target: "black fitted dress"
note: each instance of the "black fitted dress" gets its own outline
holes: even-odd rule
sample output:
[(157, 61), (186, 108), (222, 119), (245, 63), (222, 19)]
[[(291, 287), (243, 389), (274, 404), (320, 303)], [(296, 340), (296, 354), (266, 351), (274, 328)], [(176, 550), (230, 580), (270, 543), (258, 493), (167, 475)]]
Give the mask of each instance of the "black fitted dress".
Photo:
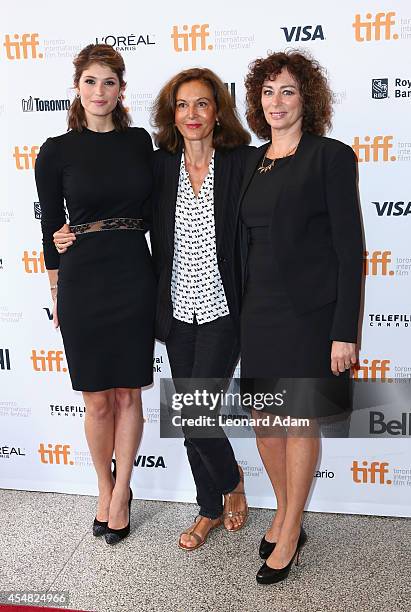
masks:
[(270, 241), (271, 237), (270, 226), (273, 210), (277, 203), (285, 174), (293, 157), (278, 159), (272, 169), (264, 174), (255, 172), (242, 202), (241, 219), (248, 234), (248, 246), (245, 288), (242, 305), (241, 320), (241, 378), (248, 379), (242, 386), (243, 391), (269, 391), (268, 381), (284, 378), (293, 379), (298, 384), (298, 379), (313, 379), (303, 381), (296, 397), (302, 398), (310, 384), (310, 392), (320, 390), (332, 395), (337, 392), (336, 401), (316, 401), (304, 404), (298, 401), (284, 409), (286, 414), (308, 418), (340, 413), (342, 403), (347, 410), (348, 373), (340, 376), (338, 381), (331, 371), (331, 344), (330, 335), (334, 315), (335, 301), (316, 310), (302, 315), (296, 313), (285, 290), (278, 262), (274, 259)]
[[(85, 129), (81, 132), (71, 131), (61, 136), (48, 139), (41, 148), (36, 163), (36, 180), (42, 215), (43, 247), (47, 269), (59, 269), (58, 294), (58, 316), (73, 389), (83, 391), (99, 391), (117, 387), (136, 388), (151, 384), (153, 375), (154, 319), (156, 296), (156, 283), (150, 255), (145, 238), (143, 220), (143, 205), (148, 200), (152, 187), (151, 161), (152, 149), (151, 139), (145, 129), (129, 128), (124, 132), (114, 131), (100, 133)], [(66, 204), (70, 226), (76, 226), (76, 240), (66, 253), (59, 256), (53, 244), (52, 234), (65, 223), (64, 200)], [(98, 228), (88, 225), (103, 220)]]

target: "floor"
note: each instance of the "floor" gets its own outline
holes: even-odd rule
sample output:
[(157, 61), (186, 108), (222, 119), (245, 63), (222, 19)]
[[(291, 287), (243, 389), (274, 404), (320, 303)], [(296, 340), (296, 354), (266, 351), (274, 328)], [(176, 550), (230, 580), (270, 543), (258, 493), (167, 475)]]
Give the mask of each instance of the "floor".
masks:
[(113, 548), (91, 535), (91, 524), (95, 508), (95, 497), (0, 490), (0, 591), (20, 590), (69, 592), (69, 608), (100, 612), (267, 612), (298, 612), (409, 612), (411, 596), (411, 523), (409, 519), (314, 513), (305, 513), (304, 525), (310, 539), (303, 552), (301, 566), (293, 568), (288, 579), (279, 585), (261, 586), (256, 583), (255, 574), (261, 563), (257, 552), (258, 544), (271, 515), (270, 510), (252, 509), (246, 528), (236, 534), (231, 534), (220, 528), (211, 534), (206, 545), (191, 554), (181, 550), (175, 545), (178, 534), (191, 523), (196, 511), (194, 505), (134, 500), (132, 506), (132, 532), (128, 539)]

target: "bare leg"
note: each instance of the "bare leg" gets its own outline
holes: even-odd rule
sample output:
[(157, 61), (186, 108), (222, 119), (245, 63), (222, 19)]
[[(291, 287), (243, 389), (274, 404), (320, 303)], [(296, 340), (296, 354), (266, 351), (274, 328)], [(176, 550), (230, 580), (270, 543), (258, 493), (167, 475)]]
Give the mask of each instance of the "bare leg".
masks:
[[(287, 490), (286, 467), (286, 441), (285, 432), (282, 427), (274, 426), (268, 427), (259, 427), (255, 429), (257, 446), (259, 453), (272, 485), (277, 501), (277, 509), (272, 521), (271, 525), (266, 532), (265, 537), (269, 542), (276, 542), (278, 541), (285, 516), (287, 507)], [(253, 411), (253, 418), (261, 417), (261, 413)], [(271, 432), (274, 436), (270, 437)]]
[(114, 443), (117, 473), (115, 486), (112, 495), (109, 517), (109, 528), (120, 529), (127, 525), (129, 518), (128, 514), (129, 488), (133, 465), (141, 439), (143, 428), (143, 421), (141, 395), (141, 389), (115, 388), (115, 426)]
[(108, 521), (110, 504), (113, 487), (113, 481), (111, 473), (111, 463), (114, 446), (114, 389), (98, 392), (83, 392), (83, 395), (86, 407), (85, 424), (85, 434), (90, 451), (94, 466), (97, 472), (99, 495), (96, 518), (101, 521)]
[(288, 436), (286, 450), (286, 472), (287, 494), (287, 504), (285, 516), (277, 544), (273, 552), (267, 560), (267, 566), (275, 568), (281, 568), (288, 564), (295, 550), (300, 532), (301, 521), (305, 505), (313, 480), (314, 471), (318, 460), (319, 444), (319, 436), (314, 434), (310, 437), (302, 437)]

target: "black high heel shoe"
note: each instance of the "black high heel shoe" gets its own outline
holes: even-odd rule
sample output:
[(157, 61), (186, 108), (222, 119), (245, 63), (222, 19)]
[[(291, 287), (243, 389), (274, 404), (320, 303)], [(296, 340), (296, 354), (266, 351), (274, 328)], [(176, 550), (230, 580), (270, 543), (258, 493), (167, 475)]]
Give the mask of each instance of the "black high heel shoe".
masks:
[(268, 541), (263, 537), (260, 543), (259, 550), (259, 557), (265, 560), (270, 556), (274, 549), (276, 545), (276, 542), (272, 543)]
[(297, 567), (299, 564), (299, 560), (302, 547), (304, 546), (307, 540), (307, 535), (303, 528), (301, 528), (300, 534), (295, 551), (289, 563), (285, 567), (277, 569), (269, 567), (265, 562), (256, 575), (256, 579), (259, 584), (272, 584), (280, 582), (286, 579), (290, 572), (294, 560)]
[[(92, 530), (93, 536), (98, 537), (99, 537), (105, 534), (108, 526), (108, 521), (100, 521), (96, 518), (94, 518)], [(111, 459), (114, 466), (112, 472), (113, 476), (115, 482), (116, 479), (116, 466), (115, 459)]]
[(118, 543), (129, 535), (130, 531), (131, 501), (132, 503), (133, 495), (131, 488), (130, 489), (130, 493), (128, 505), (129, 513), (129, 519), (128, 523), (124, 528), (118, 529), (112, 529), (108, 525), (105, 533), (105, 537), (106, 543), (110, 545), (114, 545)]

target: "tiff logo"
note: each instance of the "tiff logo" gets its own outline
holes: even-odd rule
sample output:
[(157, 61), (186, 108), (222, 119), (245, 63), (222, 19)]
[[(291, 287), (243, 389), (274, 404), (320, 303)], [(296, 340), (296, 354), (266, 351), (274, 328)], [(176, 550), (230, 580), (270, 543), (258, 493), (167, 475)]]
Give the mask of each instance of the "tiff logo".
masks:
[(15, 160), (16, 170), (27, 170), (34, 169), (35, 163), (36, 158), (39, 150), (39, 146), (31, 146), (30, 151), (28, 146), (23, 146), (23, 153), (18, 146), (15, 146), (13, 156)]
[(10, 362), (10, 358), (9, 349), (0, 349), (0, 369), (5, 370), (9, 370), (11, 369)]
[(364, 251), (364, 274), (367, 275), (376, 276), (380, 275), (385, 276), (387, 275), (392, 276), (394, 275), (394, 271), (389, 269), (388, 264), (392, 262), (390, 256), (392, 251), (374, 251), (371, 256), (368, 251)]
[(22, 259), (24, 266), (25, 272), (29, 274), (36, 273), (34, 274), (40, 273), (44, 273), (46, 269), (44, 259), (44, 254), (42, 250), (38, 256), (37, 251), (32, 251), (32, 256), (29, 256), (28, 251), (24, 251)]
[[(358, 159), (358, 162), (396, 161), (396, 156), (389, 157), (389, 152), (393, 147), (392, 141), (394, 136), (375, 136), (371, 144), (370, 145), (371, 136), (364, 136), (364, 143), (360, 143), (360, 138), (356, 136), (352, 145), (352, 147)], [(363, 157), (359, 154), (364, 154)], [(371, 151), (372, 153), (372, 160), (371, 157)]]
[(32, 353), (30, 360), (32, 361), (33, 369), (38, 372), (67, 372), (67, 368), (61, 366), (64, 362), (64, 354), (62, 350), (52, 350), (46, 351), (42, 350), (38, 351), (32, 348)]
[(367, 359), (363, 359), (361, 362), (353, 367), (353, 375), (355, 379), (368, 380), (373, 380), (378, 379), (390, 381), (392, 379), (387, 379), (387, 375), (390, 370), (390, 360), (386, 359), (381, 360), (379, 359), (375, 359), (370, 361)]
[[(189, 25), (182, 25), (182, 32), (179, 32), (178, 26), (174, 25), (172, 31), (171, 37), (174, 44), (174, 50), (177, 52), (197, 51), (198, 50), (204, 51), (214, 49), (212, 44), (207, 44), (207, 40), (209, 36), (209, 24), (194, 24), (189, 31)], [(182, 47), (180, 46), (180, 42), (182, 43)]]
[(38, 38), (40, 34), (36, 33), (25, 33), (21, 35), (17, 34), (12, 35), (13, 41), (8, 33), (5, 36), (5, 40), (3, 44), (6, 51), (6, 57), (10, 60), (33, 59), (43, 59), (43, 53), (38, 52), (39, 42)]
[[(381, 484), (392, 485), (392, 480), (384, 478), (389, 472), (388, 468), (389, 462), (372, 461), (368, 468), (368, 461), (362, 461), (362, 467), (359, 467), (359, 461), (354, 460), (351, 468), (353, 480), (356, 484)], [(378, 481), (376, 480), (378, 475)]]
[(374, 21), (372, 13), (367, 13), (365, 16), (365, 20), (362, 19), (360, 14), (356, 14), (354, 23), (352, 24), (354, 29), (356, 41), (361, 42), (374, 40), (377, 41), (381, 40), (382, 35), (384, 40), (398, 39), (398, 34), (392, 32), (392, 27), (395, 26), (395, 17), (396, 13), (391, 11), (386, 13), (382, 12), (376, 13)]
[(41, 463), (45, 464), (56, 465), (74, 465), (74, 461), (69, 459), (71, 452), (70, 445), (54, 444), (48, 444), (46, 449), (44, 443), (40, 443), (38, 451), (40, 458)]

